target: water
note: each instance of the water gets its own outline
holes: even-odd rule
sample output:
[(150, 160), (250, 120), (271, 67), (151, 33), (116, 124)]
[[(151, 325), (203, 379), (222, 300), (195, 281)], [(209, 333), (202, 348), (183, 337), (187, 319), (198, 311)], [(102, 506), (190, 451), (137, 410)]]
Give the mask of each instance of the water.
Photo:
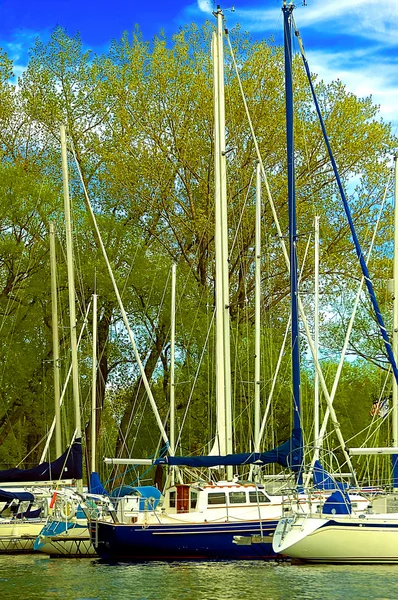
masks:
[(93, 559), (51, 559), (38, 555), (23, 555), (19, 556), (0, 556), (0, 600), (41, 600), (45, 599), (80, 600), (297, 600), (334, 600), (341, 598), (352, 600), (367, 598), (374, 600), (394, 600), (398, 597), (397, 582), (398, 566), (336, 566), (332, 565), (296, 566), (285, 563), (241, 562), (198, 562), (126, 564), (108, 565)]

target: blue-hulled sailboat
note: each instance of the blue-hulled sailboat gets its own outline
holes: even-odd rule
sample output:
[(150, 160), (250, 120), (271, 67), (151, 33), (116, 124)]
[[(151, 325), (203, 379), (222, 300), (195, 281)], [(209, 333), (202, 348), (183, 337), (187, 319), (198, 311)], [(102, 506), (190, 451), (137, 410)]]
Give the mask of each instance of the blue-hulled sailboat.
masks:
[[(296, 484), (300, 484), (303, 459), (303, 446), (300, 416), (300, 382), (296, 243), (297, 239), (295, 209), (292, 86), (291, 69), (291, 6), (287, 7), (285, 2), (283, 7), (285, 35), (286, 103), (288, 159), (289, 224), (291, 297), (294, 424), (290, 439), (272, 451), (232, 455), (231, 383), (229, 349), (229, 313), (226, 172), (224, 123), (223, 26), (223, 15), (219, 7), (214, 14), (217, 20), (217, 32), (213, 34), (212, 50), (214, 69), (214, 101), (215, 123), (214, 131), (215, 163), (216, 262), (217, 400), (217, 438), (215, 446), (209, 456), (197, 457), (185, 457), (171, 456), (155, 460), (153, 464), (164, 464), (174, 468), (187, 466), (200, 468), (225, 467), (226, 481), (198, 481), (187, 483), (178, 482), (167, 487), (160, 503), (147, 498), (143, 511), (139, 496), (127, 493), (117, 500), (109, 499), (111, 521), (99, 517), (90, 521), (92, 543), (102, 559), (135, 561), (146, 560), (201, 559), (271, 559), (277, 555), (272, 547), (272, 539), (277, 522), (282, 515), (285, 496), (267, 494), (264, 485), (254, 482), (241, 482), (233, 476), (233, 467), (251, 464), (259, 466), (276, 462), (295, 473)], [(315, 494), (310, 501), (319, 505), (322, 496)], [(307, 497), (303, 496), (299, 501), (306, 512)], [(363, 498), (358, 498), (359, 504), (367, 504)]]

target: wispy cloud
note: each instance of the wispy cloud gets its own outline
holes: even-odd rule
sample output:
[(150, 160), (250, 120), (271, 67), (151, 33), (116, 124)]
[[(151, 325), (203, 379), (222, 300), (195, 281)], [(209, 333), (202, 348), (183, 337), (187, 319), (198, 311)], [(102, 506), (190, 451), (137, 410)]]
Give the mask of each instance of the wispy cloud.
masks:
[(361, 0), (340, 0), (336, 2), (324, 2), (320, 0), (315, 0), (307, 10), (300, 11), (300, 27), (312, 27), (319, 31), (324, 30), (327, 35), (331, 32), (358, 36), (363, 39), (378, 40), (385, 44), (398, 45), (398, 3), (381, 3), (377, 0), (369, 0), (365, 3)]
[(212, 2), (209, 0), (197, 0), (197, 4), (200, 11), (207, 14), (211, 14), (213, 9), (213, 2)]
[[(324, 35), (337, 34), (347, 34), (371, 40), (380, 41), (384, 44), (398, 45), (398, 2), (384, 4), (377, 0), (369, 0), (365, 3), (361, 0), (342, 0), (325, 2), (325, 0), (313, 0), (305, 7), (298, 5), (295, 12), (298, 28), (309, 28)], [(258, 32), (271, 33), (281, 20), (281, 11), (273, 7), (264, 8), (254, 0), (252, 7), (240, 9), (237, 5), (234, 20), (239, 22), (245, 28), (252, 32)], [(205, 0), (198, 0), (198, 4), (205, 3)]]
[(36, 38), (45, 39), (49, 35), (48, 31), (36, 31), (19, 29), (13, 31), (11, 36), (6, 40), (0, 40), (0, 45), (12, 61), (13, 65), (14, 80), (17, 80), (23, 73), (27, 66), (29, 59), (29, 51), (34, 45)]
[(380, 106), (380, 115), (387, 121), (397, 121), (396, 99), (398, 92), (397, 63), (379, 59), (378, 67), (376, 70), (371, 59), (372, 54), (361, 51), (355, 52), (341, 52), (313, 51), (308, 56), (311, 71), (317, 74), (319, 78), (329, 82), (339, 78), (346, 86), (348, 91), (361, 98), (371, 96), (374, 102)]
[[(372, 96), (374, 102), (380, 105), (380, 113), (383, 118), (396, 123), (398, 119), (396, 100), (398, 94), (398, 2), (383, 4), (376, 0), (342, 0), (325, 2), (325, 0), (311, 0), (305, 8), (298, 1), (294, 15), (297, 26), (302, 35), (311, 70), (327, 82), (339, 78), (345, 83), (348, 90), (359, 97)], [(272, 35), (277, 43), (282, 43), (282, 17), (280, 9), (268, 5), (265, 10), (254, 0), (251, 7), (240, 10), (238, 5), (234, 15), (228, 15), (229, 27), (238, 22), (255, 37), (267, 37)]]

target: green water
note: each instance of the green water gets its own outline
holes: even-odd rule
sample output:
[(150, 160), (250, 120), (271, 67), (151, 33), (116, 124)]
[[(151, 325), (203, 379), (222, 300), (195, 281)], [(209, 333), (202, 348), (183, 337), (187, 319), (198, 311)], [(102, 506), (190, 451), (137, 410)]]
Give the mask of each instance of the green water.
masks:
[(19, 556), (0, 556), (0, 600), (56, 599), (71, 600), (289, 600), (295, 599), (316, 600), (354, 599), (391, 600), (398, 598), (398, 566), (294, 566), (287, 564), (252, 562), (206, 562), (166, 563), (158, 562), (133, 565), (128, 564), (108, 565), (92, 559), (51, 559), (35, 555)]

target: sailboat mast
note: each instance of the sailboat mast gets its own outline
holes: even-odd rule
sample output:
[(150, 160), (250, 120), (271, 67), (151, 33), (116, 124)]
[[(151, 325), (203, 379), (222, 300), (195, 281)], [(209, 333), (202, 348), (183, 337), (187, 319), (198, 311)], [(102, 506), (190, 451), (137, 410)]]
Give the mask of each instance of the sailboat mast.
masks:
[[(77, 350), (76, 319), (75, 302), (75, 289), (73, 263), (73, 251), (70, 203), (69, 193), (68, 170), (65, 129), (64, 125), (60, 125), (61, 150), (64, 200), (66, 239), (67, 268), (68, 278), (69, 307), (70, 321), (71, 348), (73, 393), (75, 412), (75, 431), (77, 440), (81, 440), (82, 433), (81, 428), (80, 401)], [(77, 487), (81, 487), (82, 483), (80, 480)]]
[(293, 396), (294, 416), (294, 429), (302, 435), (301, 430), (300, 407), (300, 365), (299, 342), (298, 313), (298, 278), (297, 247), (296, 203), (295, 184), (294, 161), (293, 105), (292, 57), (292, 39), (291, 41), (293, 4), (286, 5), (285, 0), (282, 8), (284, 20), (284, 38), (285, 72), (286, 118), (287, 142), (288, 192), (289, 222), (290, 273), (291, 317), (292, 322), (291, 331), (291, 347)]
[(176, 264), (172, 263), (171, 304), (171, 331), (170, 354), (170, 435), (170, 446), (172, 455), (175, 455), (175, 334), (176, 290)]
[[(398, 156), (394, 156), (395, 187), (394, 200), (394, 255), (393, 278), (394, 283), (393, 294), (393, 331), (392, 342), (395, 361), (397, 361), (398, 353)], [(392, 447), (398, 447), (398, 385), (395, 377), (393, 377), (392, 421)], [(393, 488), (398, 489), (398, 455), (392, 455), (393, 483)]]
[[(318, 361), (319, 355), (319, 250), (320, 236), (319, 225), (320, 217), (315, 215), (314, 226), (315, 235), (314, 268), (315, 275), (314, 280), (314, 327), (315, 333), (314, 337), (315, 361)], [(315, 369), (314, 388), (314, 434), (315, 456), (317, 461), (319, 458), (319, 432), (320, 428), (319, 405), (319, 374), (317, 369)]]
[(92, 326), (93, 330), (92, 337), (92, 386), (91, 409), (91, 473), (96, 472), (96, 423), (97, 401), (96, 395), (97, 389), (97, 333), (98, 329), (97, 320), (97, 295), (94, 291), (93, 298), (93, 317)]
[(60, 408), (60, 376), (59, 353), (58, 311), (57, 300), (56, 267), (55, 232), (54, 222), (49, 222), (50, 251), (51, 283), (52, 313), (52, 327), (53, 349), (53, 363), (54, 385), (55, 419), (55, 430), (56, 456), (59, 457), (62, 451), (61, 444), (61, 431)]
[(255, 385), (254, 408), (254, 448), (255, 452), (260, 452), (260, 426), (261, 422), (260, 405), (260, 370), (261, 366), (260, 355), (261, 309), (261, 168), (258, 162), (256, 174), (256, 213), (255, 236)]
[[(231, 392), (230, 341), (229, 287), (228, 237), (227, 214), (226, 163), (225, 126), (224, 85), (223, 33), (223, 14), (219, 6), (214, 14), (217, 19), (217, 30), (213, 35), (212, 43), (214, 78), (214, 154), (215, 176), (215, 223), (216, 267), (216, 341), (217, 421), (218, 448), (221, 455), (232, 453), (232, 415)], [(232, 475), (232, 467), (228, 467), (227, 472), (228, 480)]]

